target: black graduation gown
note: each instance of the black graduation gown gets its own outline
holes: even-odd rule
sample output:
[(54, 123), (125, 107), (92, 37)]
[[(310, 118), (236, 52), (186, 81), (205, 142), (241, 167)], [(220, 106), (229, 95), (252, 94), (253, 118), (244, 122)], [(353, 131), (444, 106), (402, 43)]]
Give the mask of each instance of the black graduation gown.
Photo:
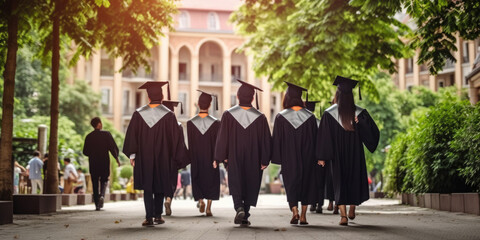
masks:
[(313, 204), (317, 202), (318, 194), (316, 175), (315, 171), (317, 163), (315, 156), (315, 146), (317, 130), (317, 122), (315, 116), (305, 108), (297, 111), (289, 108), (282, 111), (276, 117), (273, 132), (272, 163), (281, 165), (281, 171), (287, 196), (287, 202), (297, 204), (300, 200), (303, 205)]
[(268, 165), (270, 161), (271, 139), (271, 135), (267, 120), (264, 114), (253, 108), (246, 110), (237, 105), (224, 112), (221, 120), (221, 124), (216, 143), (215, 154), (215, 159), (218, 163), (228, 159), (228, 182), (230, 194), (240, 196), (246, 205), (256, 206), (262, 177), (261, 165)]
[(336, 205), (359, 205), (363, 202), (369, 199), (369, 193), (367, 173), (364, 150), (364, 145), (371, 152), (375, 151), (379, 140), (379, 132), (378, 128), (373, 120), (366, 110), (356, 106), (356, 115), (360, 123), (354, 125), (356, 131), (347, 131), (342, 127), (338, 112), (338, 106), (335, 104), (325, 111), (321, 120), (317, 141), (317, 160), (331, 161), (335, 199)]
[(110, 132), (106, 131), (98, 130), (94, 130), (86, 136), (84, 145), (83, 150), (83, 154), (89, 157), (89, 170), (91, 175), (96, 177), (100, 177), (106, 180), (110, 174), (110, 163), (109, 152), (114, 156), (112, 157), (118, 158), (119, 150)]
[[(318, 187), (318, 203), (322, 205), (323, 205), (324, 199), (329, 199), (327, 200), (333, 201), (334, 199), (334, 193), (332, 177), (331, 163), (327, 161), (326, 163), (325, 161), (325, 166), (323, 167), (317, 164), (315, 168), (316, 168), (316, 175)], [(320, 125), (320, 121), (321, 120), (317, 119), (317, 129)]]
[(187, 131), (189, 151), (189, 158), (191, 162), (192, 194), (195, 200), (203, 199), (218, 200), (220, 191), (220, 176), (219, 167), (215, 168), (212, 165), (214, 160), (215, 146), (218, 130), (220, 126), (220, 122), (215, 118), (209, 115), (201, 119), (198, 115), (187, 122)]
[[(189, 160), (187, 158), (182, 161), (180, 166), (178, 165), (171, 165), (171, 178), (172, 190), (171, 194), (167, 195), (164, 196), (168, 197), (173, 198), (174, 193), (175, 193), (177, 188), (178, 174), (178, 170), (182, 168), (184, 168), (189, 164)], [(179, 122), (177, 122), (179, 131), (180, 133), (180, 140), (181, 148), (183, 148), (183, 152), (187, 153), (188, 151), (185, 144), (185, 140), (183, 128), (182, 124)]]
[(134, 113), (128, 127), (126, 134), (123, 151), (127, 156), (135, 153), (134, 182), (134, 188), (147, 191), (152, 191), (155, 193), (162, 193), (166, 196), (173, 196), (172, 183), (173, 179), (177, 180), (177, 172), (175, 172), (175, 178), (173, 178), (173, 168), (177, 171), (188, 161), (185, 149), (185, 144), (182, 140), (182, 135), (175, 116), (169, 109), (162, 105), (152, 108), (147, 105), (138, 109)]

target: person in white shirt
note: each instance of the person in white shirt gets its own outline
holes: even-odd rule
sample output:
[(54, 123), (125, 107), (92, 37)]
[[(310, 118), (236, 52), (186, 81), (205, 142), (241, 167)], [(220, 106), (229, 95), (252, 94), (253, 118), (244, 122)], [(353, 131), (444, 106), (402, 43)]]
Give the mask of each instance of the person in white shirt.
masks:
[(76, 170), (74, 165), (72, 164), (70, 159), (69, 158), (65, 158), (64, 161), (65, 166), (64, 173), (64, 193), (67, 194), (72, 194), (73, 192), (73, 183), (76, 183), (78, 178), (78, 174)]
[(86, 185), (85, 174), (83, 173), (83, 169), (79, 167), (77, 171), (79, 176), (77, 181), (76, 186), (74, 190), (74, 193), (83, 194), (86, 192)]
[(41, 189), (40, 190), (40, 194), (44, 193), (43, 192), (43, 182), (42, 175), (43, 161), (39, 158), (40, 156), (40, 152), (36, 151), (35, 151), (33, 155), (34, 157), (28, 162), (28, 166), (27, 166), (29, 178), (31, 182), (32, 188), (32, 194), (37, 194), (37, 188)]

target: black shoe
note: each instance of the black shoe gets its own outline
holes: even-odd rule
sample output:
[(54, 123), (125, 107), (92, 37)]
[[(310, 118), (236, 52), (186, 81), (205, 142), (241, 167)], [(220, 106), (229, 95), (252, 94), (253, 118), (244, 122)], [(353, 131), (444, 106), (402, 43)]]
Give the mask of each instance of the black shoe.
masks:
[(316, 204), (312, 204), (310, 208), (310, 210), (311, 212), (315, 212), (316, 210)]
[(146, 219), (142, 222), (142, 226), (154, 226), (154, 222), (153, 219), (149, 218), (151, 219)]
[(244, 221), (243, 219), (240, 225), (243, 227), (247, 227), (251, 225), (250, 221), (244, 219)]
[(103, 208), (104, 204), (104, 198), (102, 195), (99, 199), (99, 208)]
[(323, 210), (321, 206), (318, 206), (316, 210), (316, 213), (321, 214), (323, 213)]
[(237, 224), (242, 224), (243, 221), (245, 216), (245, 212), (243, 208), (241, 207), (237, 209), (237, 211), (236, 215), (234, 219), (234, 223)]

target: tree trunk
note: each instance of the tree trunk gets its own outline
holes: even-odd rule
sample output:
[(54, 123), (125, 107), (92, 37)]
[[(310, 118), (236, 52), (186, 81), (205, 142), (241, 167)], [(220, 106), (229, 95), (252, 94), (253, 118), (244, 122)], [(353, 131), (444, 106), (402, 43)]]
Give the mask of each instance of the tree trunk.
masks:
[(7, 1), (7, 7), (9, 14), (7, 23), (8, 27), (7, 54), (4, 73), (4, 81), (2, 117), (1, 129), (0, 152), (0, 200), (11, 201), (13, 198), (13, 167), (12, 148), (13, 126), (14, 94), (16, 63), (16, 57), (18, 48), (18, 44), (17, 40), (18, 36), (18, 15), (16, 14), (18, 5), (17, 0)]
[(55, 1), (55, 9), (53, 13), (52, 48), (52, 56), (51, 97), (50, 120), (49, 154), (46, 184), (46, 193), (50, 194), (54, 194), (58, 193), (58, 187), (59, 183), (57, 162), (58, 164), (58, 129), (59, 107), (59, 76), (60, 54), (60, 39), (59, 0)]

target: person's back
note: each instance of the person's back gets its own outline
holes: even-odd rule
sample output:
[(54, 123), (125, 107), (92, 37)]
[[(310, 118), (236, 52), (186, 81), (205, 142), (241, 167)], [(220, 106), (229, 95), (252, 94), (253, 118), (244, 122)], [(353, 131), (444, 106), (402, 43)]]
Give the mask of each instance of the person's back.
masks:
[(256, 206), (258, 198), (263, 171), (268, 165), (270, 161), (271, 138), (270, 129), (265, 115), (252, 107), (251, 103), (253, 99), (255, 89), (262, 90), (241, 80), (242, 85), (239, 89), (237, 94), (240, 104), (225, 111), (222, 117), (220, 128), (217, 138), (215, 153), (215, 167), (221, 162), (228, 164), (228, 181), (230, 192), (234, 201), (234, 207), (237, 212), (234, 221), (235, 224), (248, 224), (249, 210), (250, 206)]
[(31, 182), (32, 188), (32, 194), (37, 194), (37, 188), (41, 189), (40, 190), (40, 194), (43, 193), (43, 184), (42, 175), (43, 161), (39, 158), (40, 154), (38, 151), (34, 151), (34, 156), (28, 163), (29, 178)]

